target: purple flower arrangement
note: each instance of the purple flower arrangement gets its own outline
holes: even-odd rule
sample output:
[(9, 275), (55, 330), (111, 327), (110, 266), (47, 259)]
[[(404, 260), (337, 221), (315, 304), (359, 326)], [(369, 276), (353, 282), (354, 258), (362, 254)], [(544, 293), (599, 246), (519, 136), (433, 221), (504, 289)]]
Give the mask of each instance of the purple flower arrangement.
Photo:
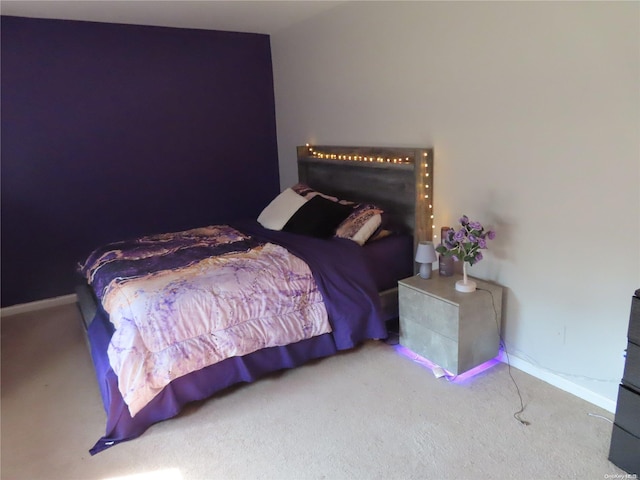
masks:
[(468, 216), (464, 215), (459, 219), (461, 226), (460, 230), (449, 229), (442, 238), (442, 242), (436, 249), (437, 252), (445, 256), (452, 256), (455, 261), (459, 261), (468, 262), (471, 266), (483, 259), (481, 250), (487, 248), (487, 240), (491, 240), (495, 238), (495, 232), (491, 230), (485, 231), (484, 227), (478, 222), (469, 220)]

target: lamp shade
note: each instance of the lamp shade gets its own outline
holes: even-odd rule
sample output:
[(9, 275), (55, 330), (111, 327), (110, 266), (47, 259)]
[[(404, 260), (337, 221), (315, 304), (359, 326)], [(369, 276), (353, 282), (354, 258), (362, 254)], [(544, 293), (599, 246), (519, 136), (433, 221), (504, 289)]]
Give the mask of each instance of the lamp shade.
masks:
[(437, 258), (434, 246), (432, 242), (427, 241), (423, 241), (418, 244), (415, 260), (418, 263), (431, 263), (436, 262)]

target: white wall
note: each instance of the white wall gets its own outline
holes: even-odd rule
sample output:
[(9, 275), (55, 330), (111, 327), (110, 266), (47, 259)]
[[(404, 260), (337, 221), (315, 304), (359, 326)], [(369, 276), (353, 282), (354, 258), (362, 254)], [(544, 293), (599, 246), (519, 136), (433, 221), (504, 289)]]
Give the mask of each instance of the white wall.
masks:
[(281, 181), (283, 189), (296, 181), (295, 145), (305, 144), (435, 147), (435, 225), (452, 225), (463, 212), (498, 231), (483, 261), (472, 268), (472, 275), (496, 281), (508, 289), (503, 333), (514, 364), (612, 411), (622, 373), (631, 295), (640, 285), (640, 2), (348, 2), (272, 36)]

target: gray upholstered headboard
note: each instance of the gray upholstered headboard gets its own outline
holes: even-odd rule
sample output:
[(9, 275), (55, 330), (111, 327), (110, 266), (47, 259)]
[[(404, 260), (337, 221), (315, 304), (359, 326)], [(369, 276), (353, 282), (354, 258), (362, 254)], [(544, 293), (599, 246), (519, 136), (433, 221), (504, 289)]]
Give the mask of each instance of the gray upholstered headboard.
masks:
[(298, 172), (299, 181), (317, 190), (340, 198), (379, 205), (400, 224), (414, 235), (414, 245), (420, 241), (433, 239), (433, 179), (434, 165), (433, 150), (429, 148), (361, 147), (325, 146), (307, 146), (297, 146)]

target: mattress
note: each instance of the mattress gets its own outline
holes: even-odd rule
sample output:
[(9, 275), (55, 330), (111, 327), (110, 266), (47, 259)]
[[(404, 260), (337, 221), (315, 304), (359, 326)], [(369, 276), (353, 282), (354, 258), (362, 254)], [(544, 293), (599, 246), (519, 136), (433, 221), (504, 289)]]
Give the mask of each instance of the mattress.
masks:
[(397, 287), (397, 281), (413, 275), (414, 266), (413, 255), (413, 237), (405, 234), (395, 234), (367, 243), (362, 246), (362, 251), (365, 261), (378, 291), (382, 292), (389, 289)]

